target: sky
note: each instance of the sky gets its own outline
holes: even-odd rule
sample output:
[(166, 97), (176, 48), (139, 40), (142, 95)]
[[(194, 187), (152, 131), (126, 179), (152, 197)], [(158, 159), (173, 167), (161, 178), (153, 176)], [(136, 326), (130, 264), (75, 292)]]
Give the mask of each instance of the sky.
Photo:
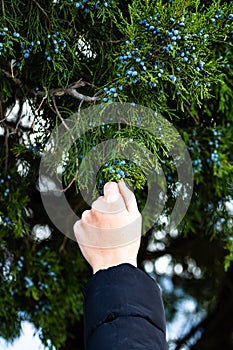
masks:
[(16, 339), (13, 343), (8, 345), (6, 341), (4, 339), (0, 338), (0, 349), (3, 350), (23, 350), (27, 349), (40, 350), (44, 350), (44, 349), (37, 333), (34, 337), (34, 332), (35, 330), (33, 326), (29, 323), (27, 322), (23, 322), (22, 325), (22, 332), (20, 338)]

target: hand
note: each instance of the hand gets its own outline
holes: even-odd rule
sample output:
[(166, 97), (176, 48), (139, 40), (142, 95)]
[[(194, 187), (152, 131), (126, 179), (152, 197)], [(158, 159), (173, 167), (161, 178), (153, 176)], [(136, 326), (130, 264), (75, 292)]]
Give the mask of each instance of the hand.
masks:
[(104, 187), (104, 196), (99, 197), (92, 205), (91, 209), (84, 212), (81, 219), (74, 224), (74, 233), (83, 255), (88, 262), (92, 267), (94, 273), (101, 269), (105, 269), (111, 266), (115, 266), (124, 263), (129, 263), (137, 267), (136, 261), (141, 239), (141, 226), (142, 222), (141, 215), (138, 209), (135, 196), (127, 187), (123, 180), (118, 184), (113, 182), (107, 183)]

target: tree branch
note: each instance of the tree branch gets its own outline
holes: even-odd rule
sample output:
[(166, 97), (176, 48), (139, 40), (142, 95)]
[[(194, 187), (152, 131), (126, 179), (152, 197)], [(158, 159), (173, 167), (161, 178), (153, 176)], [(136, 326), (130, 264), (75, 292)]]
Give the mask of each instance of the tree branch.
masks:
[(89, 97), (91, 96), (84, 95), (76, 91), (78, 88), (83, 87), (89, 84), (81, 79), (71, 84), (66, 88), (59, 88), (53, 89), (46, 91), (36, 91), (25, 86), (20, 79), (16, 78), (11, 74), (5, 70), (1, 69), (2, 73), (7, 77), (11, 79), (15, 84), (20, 86), (25, 89), (36, 97), (41, 96), (46, 98), (46, 94), (51, 97), (56, 96), (70, 95), (71, 96), (78, 100), (90, 103), (93, 102), (98, 101), (101, 99), (99, 97), (95, 96)]
[(23, 85), (20, 79), (16, 78), (13, 76), (12, 75), (12, 74), (3, 69), (1, 69), (1, 70), (4, 75), (12, 80), (13, 80), (13, 82), (17, 85), (21, 85), (19, 86)]

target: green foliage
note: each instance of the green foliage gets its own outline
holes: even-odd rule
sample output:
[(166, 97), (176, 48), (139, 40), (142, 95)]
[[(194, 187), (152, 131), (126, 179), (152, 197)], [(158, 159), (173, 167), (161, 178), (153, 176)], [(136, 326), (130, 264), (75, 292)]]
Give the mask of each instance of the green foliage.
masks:
[[(85, 206), (78, 194), (80, 188), (88, 189), (92, 180), (91, 175), (84, 172), (78, 177), (80, 166), (91, 167), (93, 163), (86, 158), (90, 150), (95, 156), (96, 165), (101, 157), (97, 150), (100, 143), (111, 139), (121, 141), (121, 149), (136, 144), (143, 150), (148, 150), (151, 156), (139, 157), (136, 150), (133, 159), (127, 159), (118, 152), (109, 154), (109, 158), (100, 165), (95, 182), (95, 195), (102, 192), (104, 183), (123, 178), (134, 187), (140, 208), (144, 206), (148, 189), (147, 176), (151, 169), (163, 171), (167, 187), (167, 200), (163, 215), (170, 215), (176, 199), (177, 172), (169, 153), (176, 141), (173, 132), (155, 136), (143, 129), (143, 120), (136, 113), (128, 126), (123, 123), (113, 124), (109, 120), (85, 133), (73, 143), (72, 136), (82, 124), (82, 113), (90, 105), (109, 107), (115, 102), (127, 102), (148, 107), (169, 119), (183, 137), (193, 162), (194, 191), (190, 208), (179, 230), (178, 247), (184, 246), (184, 260), (190, 259), (191, 249), (185, 246), (186, 239), (200, 236), (212, 245), (219, 244), (215, 251), (219, 258), (215, 265), (223, 267), (224, 259), (219, 247), (225, 246), (225, 268), (229, 270), (233, 261), (232, 228), (232, 213), (229, 209), (232, 198), (233, 143), (232, 138), (233, 108), (232, 72), (233, 56), (232, 50), (233, 34), (233, 3), (221, 1), (202, 2), (195, 0), (177, 0), (87, 1), (3, 0), (0, 11), (0, 237), (0, 310), (0, 334), (7, 339), (13, 339), (19, 334), (21, 320), (31, 320), (39, 330), (43, 343), (49, 345), (50, 341), (59, 349), (66, 341), (68, 336), (67, 329), (80, 319), (82, 312), (82, 302), (81, 289), (89, 274), (75, 243), (66, 241), (48, 219), (41, 202), (38, 187), (38, 169), (41, 156), (45, 151), (52, 132), (62, 123), (67, 133), (63, 140), (54, 138), (54, 148), (60, 149), (61, 156), (69, 135), (70, 147), (64, 158), (59, 158), (57, 163), (48, 163), (48, 168), (53, 172), (63, 159), (63, 177), (67, 197), (75, 212), (81, 213)], [(164, 243), (169, 253), (176, 241), (168, 231)], [(38, 238), (38, 229), (45, 231), (48, 226), (50, 234), (47, 238)], [(76, 125), (69, 125), (69, 117), (77, 113)], [(202, 243), (200, 250), (204, 259), (207, 244)], [(179, 262), (178, 249), (174, 248), (174, 259)], [(208, 274), (205, 270), (206, 265), (204, 261), (201, 265), (203, 275)], [(176, 308), (172, 303), (171, 320)], [(145, 246), (142, 260), (148, 255)], [(202, 292), (208, 294), (208, 284)], [(219, 281), (223, 273), (221, 269)]]
[[(128, 21), (120, 12), (120, 23), (116, 14), (115, 21), (127, 40), (121, 46), (121, 55), (116, 57), (117, 70), (119, 77), (117, 82), (114, 86), (123, 86), (122, 94), (118, 89), (116, 98), (111, 96), (112, 100), (128, 99), (131, 94), (135, 102), (142, 103), (153, 108), (158, 108), (161, 112), (166, 112), (173, 99), (176, 104), (176, 110), (184, 110), (184, 104), (199, 106), (207, 99), (211, 97), (215, 84), (224, 81), (224, 72), (222, 72), (222, 65), (228, 62), (226, 56), (221, 56), (229, 49), (231, 34), (232, 22), (227, 16), (229, 9), (227, 5), (222, 6), (220, 11), (218, 2), (214, 2), (208, 7), (201, 7), (199, 1), (186, 2), (178, 1), (165, 4), (161, 1), (147, 2), (133, 1), (130, 7), (130, 17)], [(218, 43), (218, 51), (213, 53), (215, 44)], [(156, 99), (149, 97), (156, 94)]]
[[(21, 237), (29, 233), (29, 229), (27, 221), (27, 206), (29, 201), (29, 197), (25, 194), (24, 190), (26, 186), (26, 182), (23, 176), (22, 177), (18, 174), (17, 170), (14, 166), (9, 169), (8, 170), (8, 166), (3, 173), (0, 173), (0, 192), (2, 196), (0, 203), (0, 226), (1, 228), (0, 235), (3, 240), (6, 237), (11, 233), (15, 238)], [(23, 185), (19, 188), (18, 186), (19, 181)], [(16, 212), (15, 208), (19, 208)]]

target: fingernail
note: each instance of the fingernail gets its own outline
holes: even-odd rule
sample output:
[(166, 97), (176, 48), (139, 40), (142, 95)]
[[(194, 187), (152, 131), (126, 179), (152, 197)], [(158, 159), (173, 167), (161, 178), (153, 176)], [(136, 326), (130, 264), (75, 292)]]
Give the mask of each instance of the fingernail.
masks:
[(118, 186), (116, 182), (109, 182), (105, 184), (104, 187), (104, 192), (107, 191), (109, 191), (117, 193), (119, 192)]

